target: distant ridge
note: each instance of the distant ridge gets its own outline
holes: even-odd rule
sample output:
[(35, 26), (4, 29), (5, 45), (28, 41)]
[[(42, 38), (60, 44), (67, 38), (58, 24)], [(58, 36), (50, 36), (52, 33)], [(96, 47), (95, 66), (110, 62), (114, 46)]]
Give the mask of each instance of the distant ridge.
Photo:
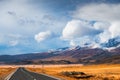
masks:
[(77, 64), (75, 63), (84, 64), (105, 64), (103, 63), (112, 64), (119, 64), (120, 62), (120, 47), (118, 47), (113, 49), (107, 50), (106, 48), (106, 50), (99, 48), (93, 48), (83, 47), (83, 48), (78, 46), (76, 47), (70, 48), (68, 47), (60, 49), (54, 50), (56, 51), (51, 51), (40, 53), (23, 54), (19, 55), (1, 55), (0, 58), (0, 64), (42, 64), (40, 63), (49, 64), (74, 64), (72, 63)]

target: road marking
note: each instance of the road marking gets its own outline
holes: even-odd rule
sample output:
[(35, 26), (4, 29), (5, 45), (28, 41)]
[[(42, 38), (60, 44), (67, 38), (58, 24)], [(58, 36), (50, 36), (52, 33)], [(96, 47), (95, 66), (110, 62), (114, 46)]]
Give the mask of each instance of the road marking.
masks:
[(22, 69), (21, 70), (22, 72), (26, 74), (34, 80), (38, 80), (36, 79), (28, 73)]
[[(63, 80), (59, 78), (56, 78), (56, 77), (50, 76), (46, 74), (43, 74), (41, 73), (42, 74), (36, 73), (36, 72), (28, 71), (28, 70), (26, 70), (26, 69), (24, 70), (24, 68), (19, 68), (15, 70), (15, 71), (8, 75), (4, 80), (10, 80), (11, 77), (13, 76), (13, 74), (15, 74), (15, 72), (17, 72), (20, 69), (24, 73), (29, 76), (29, 77), (32, 78), (33, 80), (38, 80), (34, 78), (33, 76), (30, 75), (29, 72), (31, 73), (39, 74), (39, 75), (42, 75), (50, 78), (56, 79), (56, 80)], [(26, 71), (25, 71), (26, 70)], [(28, 72), (27, 71), (28, 71)]]
[(17, 69), (7, 76), (4, 80), (9, 80), (18, 69), (17, 67)]

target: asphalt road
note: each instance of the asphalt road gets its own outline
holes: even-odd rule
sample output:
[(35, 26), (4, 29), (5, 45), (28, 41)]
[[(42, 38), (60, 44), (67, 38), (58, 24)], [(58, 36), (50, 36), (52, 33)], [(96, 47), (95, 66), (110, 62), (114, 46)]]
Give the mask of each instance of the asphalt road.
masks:
[(32, 72), (29, 71), (24, 68), (20, 67), (22, 68), (18, 68), (15, 72), (11, 73), (8, 77), (7, 76), (5, 80), (61, 80), (53, 77), (52, 77), (42, 74), (40, 74)]

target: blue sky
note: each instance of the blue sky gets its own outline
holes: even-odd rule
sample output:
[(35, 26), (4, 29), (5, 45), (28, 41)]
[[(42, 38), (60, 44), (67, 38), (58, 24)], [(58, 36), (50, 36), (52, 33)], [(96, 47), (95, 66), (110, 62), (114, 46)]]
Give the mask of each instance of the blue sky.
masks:
[(37, 52), (41, 52), (64, 47), (75, 46), (79, 45), (81, 46), (85, 46), (85, 44), (89, 44), (89, 46), (98, 47), (100, 47), (100, 44), (108, 41), (109, 39), (120, 36), (120, 30), (118, 29), (120, 26), (120, 15), (119, 17), (120, 11), (119, 12), (120, 6), (120, 0), (0, 0), (0, 55), (11, 54), (19, 54)]

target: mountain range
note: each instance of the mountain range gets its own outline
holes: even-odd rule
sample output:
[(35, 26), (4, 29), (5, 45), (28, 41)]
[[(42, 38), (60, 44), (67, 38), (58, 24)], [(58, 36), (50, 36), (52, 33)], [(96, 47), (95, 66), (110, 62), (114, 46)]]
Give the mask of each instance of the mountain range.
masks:
[(116, 47), (120, 45), (120, 37), (117, 37), (109, 39), (107, 42), (101, 44), (101, 46), (109, 48), (112, 47)]
[(105, 49), (97, 48), (83, 47), (78, 46), (74, 47), (70, 48), (71, 47), (59, 48), (59, 49), (46, 52), (38, 53), (23, 54), (17, 55), (1, 55), (0, 58), (0, 64), (79, 64), (77, 63), (82, 64), (107, 64), (105, 63), (110, 64), (115, 64), (120, 63), (120, 47), (115, 48), (111, 49)]

